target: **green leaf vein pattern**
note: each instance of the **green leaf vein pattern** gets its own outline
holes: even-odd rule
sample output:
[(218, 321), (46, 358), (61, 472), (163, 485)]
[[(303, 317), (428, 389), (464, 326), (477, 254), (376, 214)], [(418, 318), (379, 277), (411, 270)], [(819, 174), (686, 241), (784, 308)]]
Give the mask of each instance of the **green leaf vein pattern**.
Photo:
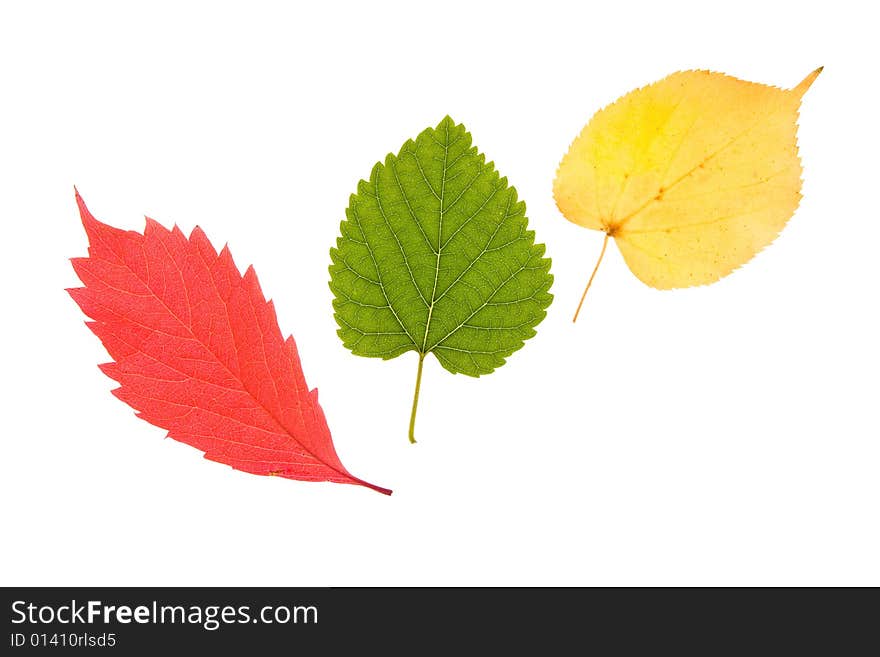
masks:
[(528, 230), (524, 203), (518, 200), (516, 192), (475, 147), (465, 127), (447, 117), (435, 128), (427, 128), (414, 140), (408, 140), (397, 155), (390, 154), (374, 166), (369, 179), (360, 181), (347, 209), (336, 248), (331, 249), (330, 286), (334, 294), (335, 316), (344, 345), (357, 355), (389, 359), (411, 350), (419, 353), (419, 377), (424, 357), (431, 352), (447, 371), (476, 376), (491, 373), (532, 336), (552, 300), (550, 266), (543, 244), (535, 244), (534, 233)]

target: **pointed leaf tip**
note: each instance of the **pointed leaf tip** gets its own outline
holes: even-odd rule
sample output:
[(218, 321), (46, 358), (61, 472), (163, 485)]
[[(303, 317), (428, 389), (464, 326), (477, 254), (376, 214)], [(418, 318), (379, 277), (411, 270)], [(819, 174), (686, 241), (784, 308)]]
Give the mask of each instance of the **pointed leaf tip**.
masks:
[(435, 130), (440, 130), (441, 128), (450, 129), (456, 128), (460, 125), (447, 113), (440, 122), (436, 126)]
[(793, 91), (799, 98), (803, 96), (822, 72), (825, 66), (820, 66), (805, 77), (793, 90)]
[(75, 186), (74, 188), (75, 194), (75, 198), (77, 205), (79, 211), (82, 219), (86, 215), (90, 214), (84, 200)]

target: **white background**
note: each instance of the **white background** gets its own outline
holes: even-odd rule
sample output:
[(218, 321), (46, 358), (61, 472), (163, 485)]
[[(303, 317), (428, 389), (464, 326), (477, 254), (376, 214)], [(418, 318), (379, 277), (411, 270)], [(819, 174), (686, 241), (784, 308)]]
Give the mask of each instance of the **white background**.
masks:
[[(0, 13), (0, 174), (3, 321), (0, 584), (9, 585), (759, 585), (880, 585), (880, 432), (878, 428), (878, 274), (876, 21), (855, 3), (600, 3), (457, 3), (204, 3), (3, 3)], [(240, 268), (254, 263), (266, 295), (275, 299), (282, 331), (296, 336), (308, 382), (318, 387), (341, 459), (355, 475), (395, 489), (390, 499), (359, 487), (255, 477), (212, 462), (143, 421), (108, 392), (116, 385), (95, 367), (108, 356), (63, 288), (79, 284), (66, 258), (86, 255), (86, 242), (73, 199), (75, 183), (99, 220), (141, 231), (144, 214), (187, 231), (199, 223), (217, 247), (228, 241)], [(353, 357), (336, 337), (326, 269), (348, 196), (377, 160), (447, 114), (468, 126), (476, 143), (521, 192), (535, 233), (553, 259), (555, 301), (535, 338), (495, 373), (479, 380), (450, 374), (427, 361), (415, 447), (405, 438), (417, 357), (412, 352), (390, 362)], [(710, 287), (659, 293), (638, 282), (611, 247), (576, 326), (570, 316), (601, 245), (601, 235), (563, 221), (551, 198), (556, 163), (594, 111), (628, 91), (681, 68), (707, 68), (790, 88), (820, 64), (826, 69), (804, 99), (800, 130), (804, 200), (780, 238), (745, 267)]]

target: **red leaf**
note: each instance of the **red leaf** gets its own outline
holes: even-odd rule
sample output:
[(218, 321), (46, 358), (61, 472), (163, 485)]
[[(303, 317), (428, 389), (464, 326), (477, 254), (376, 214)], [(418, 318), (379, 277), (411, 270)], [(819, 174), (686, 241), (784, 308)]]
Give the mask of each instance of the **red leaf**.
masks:
[(195, 227), (188, 240), (176, 225), (171, 232), (147, 217), (144, 234), (116, 229), (94, 219), (77, 192), (76, 199), (89, 242), (89, 257), (72, 259), (73, 267), (85, 287), (67, 290), (86, 315), (96, 321), (86, 322), (116, 361), (99, 366), (103, 372), (122, 385), (112, 393), (138, 411), (137, 416), (168, 431), (168, 436), (204, 451), (207, 458), (246, 472), (303, 480), (359, 484), (389, 495), (392, 491), (367, 483), (351, 475), (338, 459), (316, 390), (308, 390), (293, 337), (282, 338), (272, 301), (265, 301), (252, 266), (241, 277), (226, 246), (218, 255), (200, 228)]

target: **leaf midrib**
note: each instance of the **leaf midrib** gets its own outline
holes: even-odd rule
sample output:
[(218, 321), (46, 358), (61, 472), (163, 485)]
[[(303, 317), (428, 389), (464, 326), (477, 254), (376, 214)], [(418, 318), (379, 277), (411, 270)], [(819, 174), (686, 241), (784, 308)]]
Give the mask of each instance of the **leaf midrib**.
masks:
[(428, 311), (425, 330), (420, 355), (422, 358), (426, 353), (427, 341), (429, 333), (434, 306), (437, 300), (436, 295), (437, 285), (439, 277), (440, 265), (442, 254), (442, 234), (443, 216), (445, 211), (444, 204), (449, 145), (449, 126), (448, 122), (444, 122), (444, 130), (445, 134), (444, 145), (444, 156), (439, 200), (440, 204), (438, 222), (438, 231), (435, 270), (433, 286), (431, 296), (431, 301), (428, 307)]

